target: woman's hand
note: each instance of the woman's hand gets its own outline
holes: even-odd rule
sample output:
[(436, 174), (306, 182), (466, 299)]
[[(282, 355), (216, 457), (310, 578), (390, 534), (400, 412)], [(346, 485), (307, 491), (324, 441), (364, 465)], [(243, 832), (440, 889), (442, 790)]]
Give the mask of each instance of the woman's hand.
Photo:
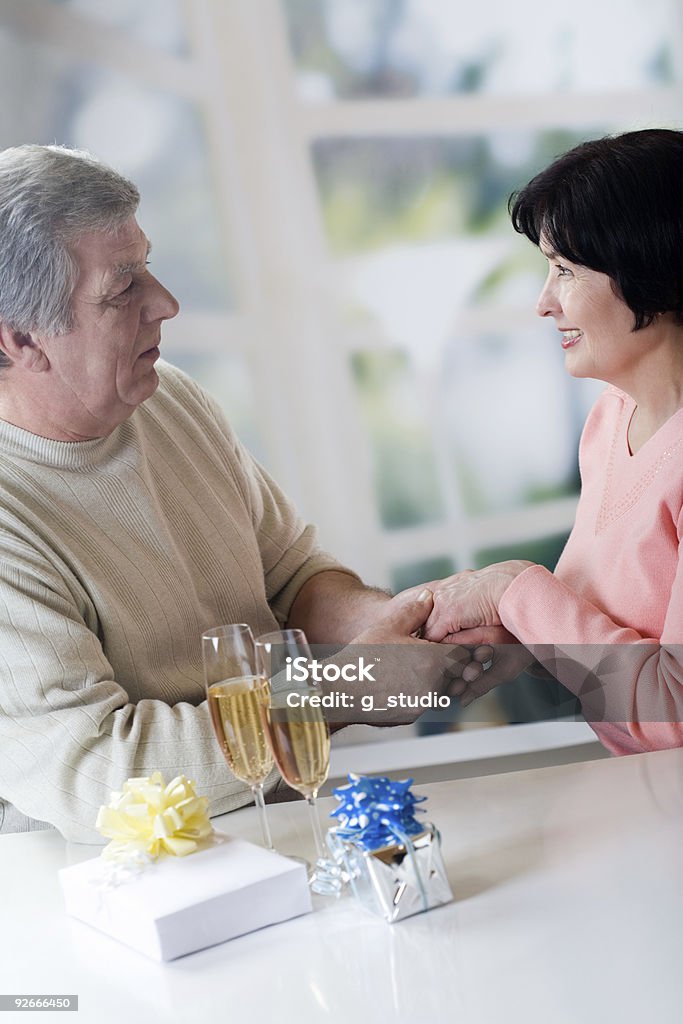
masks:
[(534, 563), (522, 560), (512, 560), (495, 564), (479, 570), (461, 572), (434, 585), (430, 585), (434, 595), (434, 607), (423, 629), (423, 637), (428, 640), (440, 642), (450, 634), (482, 626), (501, 626), (498, 607), (503, 595), (514, 579)]
[[(444, 643), (463, 644), (470, 648), (474, 647), (473, 659), (483, 659), (480, 672), (472, 672), (469, 665), (463, 670), (461, 678), (451, 683), (448, 693), (459, 698), (461, 705), (465, 707), (473, 701), (501, 684), (512, 681), (522, 672), (528, 669), (534, 662), (534, 657), (515, 637), (501, 626), (471, 628), (444, 638)], [(489, 653), (484, 661), (485, 652)]]

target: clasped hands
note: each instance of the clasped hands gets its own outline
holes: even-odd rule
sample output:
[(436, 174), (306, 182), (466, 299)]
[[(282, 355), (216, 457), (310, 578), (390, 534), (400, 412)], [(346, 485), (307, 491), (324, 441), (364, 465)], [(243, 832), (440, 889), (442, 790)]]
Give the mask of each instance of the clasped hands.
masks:
[(474, 700), (501, 683), (513, 679), (535, 661), (534, 656), (502, 625), (499, 608), (504, 594), (513, 581), (534, 563), (523, 560), (509, 560), (477, 570), (466, 570), (445, 579), (424, 584), (422, 588), (413, 588), (410, 594), (427, 587), (433, 594), (432, 608), (419, 634), (424, 640), (463, 646), (469, 653), (469, 660), (461, 660), (461, 673), (450, 683), (449, 692), (460, 698), (461, 706), (466, 706)]
[[(413, 721), (426, 707), (419, 702), (433, 693), (458, 696), (464, 706), (499, 683), (514, 678), (534, 659), (501, 624), (498, 607), (503, 594), (512, 581), (532, 563), (515, 561), (501, 563), (484, 569), (459, 573), (446, 579), (434, 581), (404, 591), (385, 603), (371, 623), (338, 655), (347, 659), (363, 655), (365, 662), (378, 666), (366, 702), (374, 705), (358, 718), (358, 707), (346, 715), (335, 713), (336, 721), (356, 721), (388, 725)], [(397, 707), (394, 699), (401, 694), (408, 704)]]

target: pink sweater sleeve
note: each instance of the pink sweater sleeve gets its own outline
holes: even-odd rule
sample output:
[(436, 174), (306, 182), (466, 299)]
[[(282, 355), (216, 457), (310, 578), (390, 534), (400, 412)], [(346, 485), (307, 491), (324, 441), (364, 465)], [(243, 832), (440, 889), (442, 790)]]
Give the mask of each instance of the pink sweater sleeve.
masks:
[[(683, 642), (683, 561), (680, 557), (667, 611), (662, 638), (640, 636), (635, 630), (616, 624), (603, 611), (573, 591), (544, 567), (534, 566), (524, 571), (508, 588), (499, 607), (502, 622), (562, 684), (581, 699), (584, 714), (606, 747), (616, 754), (632, 753), (683, 745)], [(679, 544), (682, 525), (679, 521)]]

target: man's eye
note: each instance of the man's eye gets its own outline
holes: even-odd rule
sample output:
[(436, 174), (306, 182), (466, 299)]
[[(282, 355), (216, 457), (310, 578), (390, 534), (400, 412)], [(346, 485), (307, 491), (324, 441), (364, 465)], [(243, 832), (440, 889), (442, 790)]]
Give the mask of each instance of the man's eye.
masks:
[(571, 276), (571, 272), (568, 268), (558, 264), (556, 264), (557, 276), (560, 277)]
[(115, 306), (124, 304), (135, 286), (135, 282), (133, 279), (128, 286), (122, 291), (113, 296), (109, 301), (109, 304)]

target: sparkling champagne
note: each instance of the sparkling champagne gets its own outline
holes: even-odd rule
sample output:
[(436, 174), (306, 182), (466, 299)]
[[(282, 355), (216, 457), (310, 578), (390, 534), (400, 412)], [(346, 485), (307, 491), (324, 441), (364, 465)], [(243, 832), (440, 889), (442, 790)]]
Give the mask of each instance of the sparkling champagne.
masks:
[(276, 763), (285, 781), (292, 787), (306, 796), (314, 796), (327, 777), (329, 768), (330, 746), (330, 733), (321, 709), (308, 706), (300, 707), (289, 707), (286, 702), (287, 693), (273, 695), (270, 706), (265, 708), (263, 713)]
[(273, 760), (264, 729), (262, 709), (267, 709), (270, 698), (270, 688), (268, 680), (262, 676), (250, 676), (225, 680), (208, 687), (208, 703), (214, 729), (229, 766), (235, 776), (252, 786), (261, 784), (273, 768)]

